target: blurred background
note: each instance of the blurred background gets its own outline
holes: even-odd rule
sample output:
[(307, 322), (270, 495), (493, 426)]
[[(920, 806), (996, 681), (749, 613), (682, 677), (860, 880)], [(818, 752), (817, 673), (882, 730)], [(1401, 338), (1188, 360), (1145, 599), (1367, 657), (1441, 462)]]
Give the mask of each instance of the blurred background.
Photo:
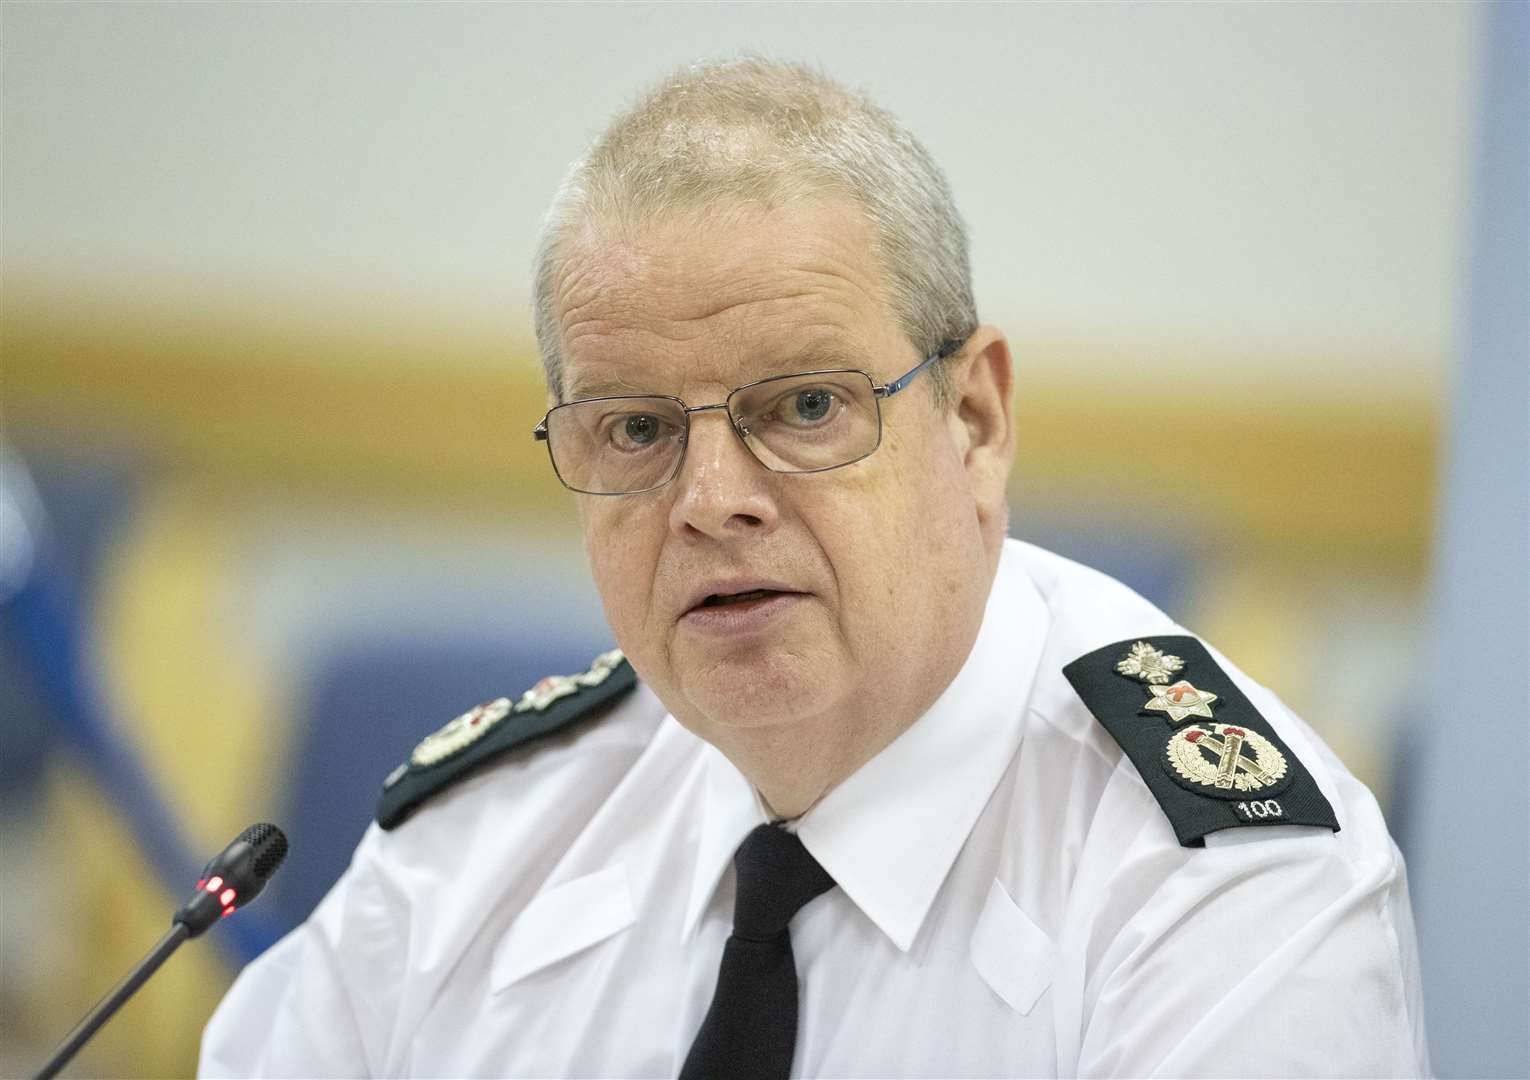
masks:
[(1521, 4), (678, 5), (7, 4), (3, 6), (3, 423), (0, 435), (0, 1075), (26, 1073), (162, 931), (203, 861), (252, 820), (282, 823), (294, 852), (265, 899), (175, 958), (76, 1063), (80, 1075), (188, 1075), (201, 1027), (238, 966), (303, 917), (339, 873), (370, 818), (382, 777), (425, 735), (468, 706), (579, 669), (610, 644), (579, 546), (573, 506), (528, 433), (545, 408), (527, 306), (536, 223), (562, 172), (614, 112), (674, 65), (746, 49), (818, 63), (900, 115), (945, 166), (971, 228), (980, 312), (1009, 331), (1020, 367), (1013, 532), (1122, 577), (1281, 693), (1377, 792), (1411, 863), (1437, 1068), (1446, 1075), (1526, 1075), (1526, 706), (1525, 6)]

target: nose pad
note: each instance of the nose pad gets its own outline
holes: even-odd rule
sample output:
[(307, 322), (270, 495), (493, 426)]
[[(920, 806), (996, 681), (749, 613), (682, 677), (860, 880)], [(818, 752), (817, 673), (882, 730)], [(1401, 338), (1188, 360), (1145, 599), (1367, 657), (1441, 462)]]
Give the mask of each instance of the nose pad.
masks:
[(684, 449), (689, 448), (694, 430), (697, 414), (712, 412), (720, 412), (739, 439), (747, 455), (759, 462), (754, 451), (749, 445), (747, 441), (751, 434), (751, 429), (745, 421), (735, 417), (723, 403), (715, 405), (703, 406), (688, 410), (687, 423), (680, 436), (680, 446)]
[[(698, 417), (694, 414), (716, 408), (738, 441), (735, 447), (743, 451), (743, 457), (749, 460), (749, 465), (758, 465), (758, 461), (746, 441), (750, 433), (749, 427), (733, 418), (732, 414), (719, 407), (694, 410), (681, 437), (681, 444), (684, 449), (701, 452), (710, 444), (703, 441), (703, 437), (698, 437), (696, 425)], [(725, 450), (720, 445), (712, 452), (730, 456), (735, 451)], [(733, 440), (721, 435), (720, 431), (711, 437), (722, 437), (724, 443), (732, 443)], [(689, 460), (693, 455), (687, 452), (685, 460)]]

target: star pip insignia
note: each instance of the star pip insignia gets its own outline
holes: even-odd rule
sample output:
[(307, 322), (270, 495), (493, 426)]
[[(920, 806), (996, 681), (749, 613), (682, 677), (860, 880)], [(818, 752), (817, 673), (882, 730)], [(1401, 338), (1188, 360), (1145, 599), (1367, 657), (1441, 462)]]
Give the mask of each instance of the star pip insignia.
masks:
[(515, 713), (544, 710), (554, 702), (575, 693), (580, 689), (598, 686), (607, 679), (624, 658), (621, 650), (611, 650), (596, 657), (588, 671), (574, 676), (546, 676), (524, 693), (514, 706)]
[(1143, 641), (1138, 641), (1130, 647), (1129, 654), (1115, 665), (1117, 672), (1128, 677), (1135, 677), (1150, 684), (1166, 684), (1172, 675), (1184, 668), (1184, 662), (1180, 657), (1166, 654)]
[(1153, 697), (1141, 708), (1166, 713), (1172, 723), (1178, 724), (1190, 717), (1214, 718), (1210, 705), (1218, 699), (1218, 695), (1198, 689), (1186, 680), (1181, 680), (1170, 686), (1150, 687)]

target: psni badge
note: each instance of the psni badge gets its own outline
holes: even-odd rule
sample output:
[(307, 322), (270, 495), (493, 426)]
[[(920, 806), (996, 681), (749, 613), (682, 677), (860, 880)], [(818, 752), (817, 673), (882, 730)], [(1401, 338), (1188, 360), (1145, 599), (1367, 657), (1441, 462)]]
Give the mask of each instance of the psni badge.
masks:
[(442, 728), (427, 737), (417, 745), (411, 755), (411, 762), (418, 766), (429, 766), (455, 754), (483, 737), (511, 712), (511, 702), (506, 698), (501, 698), (477, 706), (455, 718)]
[(1284, 755), (1267, 739), (1256, 732), (1226, 724), (1194, 725), (1177, 731), (1169, 740), (1167, 754), (1170, 764), (1179, 778), (1199, 787), (1213, 789), (1206, 793), (1245, 792), (1272, 792), (1286, 775), (1287, 763)]

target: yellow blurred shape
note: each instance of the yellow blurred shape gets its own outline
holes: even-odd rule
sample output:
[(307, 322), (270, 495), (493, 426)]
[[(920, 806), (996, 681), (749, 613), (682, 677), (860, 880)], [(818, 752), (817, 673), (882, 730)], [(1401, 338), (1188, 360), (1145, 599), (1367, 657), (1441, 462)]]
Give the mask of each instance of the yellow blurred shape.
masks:
[[(132, 835), (92, 779), (74, 767), (60, 767), (51, 775), (44, 818), (49, 824), (48, 863), (42, 869), (56, 894), (56, 912), (65, 925), (58, 939), (67, 945), (50, 959), (54, 990), (42, 999), (40, 1010), (47, 1013), (27, 1025), (34, 1030), (52, 1030), (55, 1044), (169, 928), (171, 913), (186, 899), (163, 888), (148, 867)], [(220, 950), (206, 938), (183, 945), (77, 1057), (68, 1074), (116, 1077), (178, 1077), (194, 1075), (201, 1030), (232, 978)]]
[[(356, 316), (260, 318), (237, 306), (174, 309), (95, 297), (90, 302), (36, 290), (8, 299), (4, 336), (9, 424), (18, 439), (44, 446), (93, 438), (125, 441), (165, 470), (207, 476), (231, 491), (321, 494), (517, 520), (518, 528), (573, 514), (530, 430), (547, 406), (533, 347), (468, 331), (446, 339), (396, 320), (385, 334)], [(1430, 534), (1440, 416), (1429, 387), (1388, 385), (1343, 387), (1291, 373), (1323, 366), (1320, 346), (1305, 355), (1224, 356), (1205, 346), (1145, 342), (1108, 352), (1066, 343), (1025, 342), (1018, 375), (1017, 520), (1036, 499), (1066, 509), (1097, 508), (1193, 539), (1256, 548), (1286, 559), (1391, 560), (1417, 567), (1426, 556)], [(1377, 354), (1371, 366), (1378, 371), (1418, 368), (1417, 358)]]
[(241, 513), (237, 497), (184, 482), (174, 482), (146, 489), (130, 523), (112, 549), (102, 575), (97, 614), (101, 671), (113, 694), (114, 711), (176, 818), (192, 831), (187, 840), (210, 856), (253, 820), (279, 811), (292, 705), (283, 670), (264, 670), (242, 636), (240, 610), (244, 580), (235, 563)]

